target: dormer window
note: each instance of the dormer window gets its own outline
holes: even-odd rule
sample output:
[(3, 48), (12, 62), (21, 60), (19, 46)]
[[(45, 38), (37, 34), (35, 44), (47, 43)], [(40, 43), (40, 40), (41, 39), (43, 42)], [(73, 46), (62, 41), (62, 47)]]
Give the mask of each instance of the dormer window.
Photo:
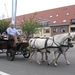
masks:
[(58, 17), (58, 14), (55, 16)]
[(53, 23), (56, 23), (56, 21), (53, 21)]
[(63, 20), (63, 22), (66, 22), (66, 20)]
[(52, 18), (52, 15), (49, 17)]
[(68, 16), (69, 14), (70, 13), (65, 14)]

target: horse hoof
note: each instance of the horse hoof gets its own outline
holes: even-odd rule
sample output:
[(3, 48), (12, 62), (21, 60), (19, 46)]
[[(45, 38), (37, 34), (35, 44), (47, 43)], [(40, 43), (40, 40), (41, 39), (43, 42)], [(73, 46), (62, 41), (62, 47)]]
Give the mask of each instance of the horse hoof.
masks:
[(54, 67), (57, 67), (57, 64), (55, 64)]
[(67, 65), (70, 65), (69, 61), (68, 63), (67, 61)]
[(31, 60), (28, 61), (31, 63)]
[(49, 62), (48, 65), (50, 65)]
[(48, 60), (48, 58), (45, 59)]
[(56, 63), (57, 65), (57, 60)]
[(37, 63), (40, 65), (42, 64), (38, 61)]
[(41, 63), (37, 63), (40, 65), (41, 65)]

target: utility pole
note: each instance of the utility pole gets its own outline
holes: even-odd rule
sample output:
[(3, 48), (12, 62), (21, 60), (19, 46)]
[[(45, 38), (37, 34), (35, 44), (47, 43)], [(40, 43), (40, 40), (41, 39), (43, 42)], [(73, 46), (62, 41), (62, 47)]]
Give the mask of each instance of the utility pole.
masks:
[(15, 26), (16, 29), (16, 14), (17, 4), (17, 0), (12, 0), (12, 19), (11, 21)]

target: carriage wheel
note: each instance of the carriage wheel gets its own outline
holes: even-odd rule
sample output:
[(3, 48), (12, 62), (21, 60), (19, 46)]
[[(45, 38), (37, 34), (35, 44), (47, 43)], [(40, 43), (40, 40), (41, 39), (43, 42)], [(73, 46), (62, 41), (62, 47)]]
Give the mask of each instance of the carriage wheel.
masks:
[(7, 53), (7, 59), (11, 61), (13, 61), (15, 56), (15, 54), (13, 50), (12, 49), (12, 48), (8, 50)]
[(29, 58), (30, 54), (30, 51), (28, 49), (24, 48), (23, 50), (23, 54), (24, 58)]

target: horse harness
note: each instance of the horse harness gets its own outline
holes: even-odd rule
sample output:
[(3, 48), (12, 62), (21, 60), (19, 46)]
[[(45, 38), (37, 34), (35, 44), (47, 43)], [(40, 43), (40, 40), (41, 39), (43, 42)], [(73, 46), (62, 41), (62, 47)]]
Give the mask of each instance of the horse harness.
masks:
[[(60, 52), (62, 52), (60, 45), (59, 47), (58, 44), (55, 43), (54, 38), (52, 43), (51, 46), (47, 46), (47, 40), (48, 42), (49, 38), (44, 38), (46, 39), (45, 43), (44, 48), (38, 49), (35, 45), (36, 40), (37, 38), (34, 40), (34, 42), (32, 46), (33, 49), (35, 50), (35, 49), (40, 52), (40, 50), (46, 49), (46, 52), (50, 53), (48, 50), (48, 48), (59, 48)], [(52, 46), (53, 44), (54, 43), (58, 46), (56, 47), (57, 46)]]

